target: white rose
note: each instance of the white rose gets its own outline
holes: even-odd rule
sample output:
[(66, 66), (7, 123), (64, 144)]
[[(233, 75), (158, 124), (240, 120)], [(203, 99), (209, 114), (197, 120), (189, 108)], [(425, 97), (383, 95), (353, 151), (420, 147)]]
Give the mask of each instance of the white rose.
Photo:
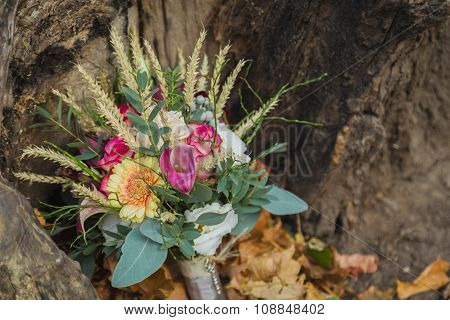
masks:
[(243, 163), (248, 163), (251, 159), (245, 152), (247, 151), (247, 147), (240, 137), (236, 135), (233, 131), (229, 129), (225, 123), (219, 122), (218, 124), (217, 131), (220, 136), (222, 140), (221, 148), (227, 153), (231, 153), (236, 160)]
[(214, 255), (224, 236), (230, 233), (233, 228), (238, 224), (238, 216), (234, 211), (231, 204), (221, 205), (218, 203), (213, 203), (204, 207), (185, 212), (186, 222), (195, 222), (202, 214), (207, 213), (226, 214), (225, 220), (221, 223), (216, 225), (202, 227), (201, 235), (194, 240), (194, 248), (197, 253), (204, 255)]
[[(176, 145), (178, 141), (185, 139), (190, 135), (190, 131), (183, 118), (181, 111), (168, 111), (166, 114), (168, 123), (164, 124), (161, 118), (160, 114), (158, 114), (154, 121), (160, 128), (167, 126), (171, 129), (170, 136), (170, 140), (172, 145)], [(148, 148), (151, 146), (150, 140), (148, 136), (138, 131), (136, 137), (141, 147)], [(157, 147), (161, 147), (164, 141), (160, 139)]]

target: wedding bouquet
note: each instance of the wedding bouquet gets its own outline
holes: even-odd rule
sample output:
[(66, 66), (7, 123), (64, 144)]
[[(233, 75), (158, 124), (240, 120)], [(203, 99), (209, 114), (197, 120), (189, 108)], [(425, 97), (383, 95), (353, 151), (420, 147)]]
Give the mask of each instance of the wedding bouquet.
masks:
[[(44, 146), (29, 146), (23, 150), (23, 157), (40, 157), (56, 163), (61, 167), (54, 177), (27, 172), (14, 173), (17, 178), (34, 182), (60, 184), (80, 200), (72, 204), (53, 208), (45, 217), (54, 218), (55, 224), (64, 221), (78, 221), (78, 236), (72, 244), (72, 257), (87, 256), (101, 248), (106, 255), (116, 253), (119, 260), (112, 277), (112, 286), (125, 287), (144, 280), (160, 268), (169, 255), (178, 261), (183, 275), (191, 279), (200, 279), (210, 274), (210, 285), (221, 295), (220, 283), (213, 266), (224, 237), (238, 237), (252, 230), (263, 208), (275, 215), (295, 214), (307, 210), (307, 204), (295, 195), (268, 182), (268, 175), (264, 169), (258, 169), (258, 160), (286, 146), (279, 142), (257, 156), (251, 156), (246, 147), (261, 127), (265, 118), (278, 104), (281, 96), (293, 87), (284, 86), (267, 102), (261, 101), (260, 109), (250, 112), (237, 125), (230, 125), (227, 120), (225, 108), (234, 84), (247, 61), (240, 60), (223, 82), (221, 75), (228, 61), (226, 57), (231, 46), (223, 47), (216, 56), (211, 73), (206, 54), (199, 68), (202, 44), (207, 33), (202, 31), (187, 64), (179, 51), (179, 64), (175, 69), (162, 68), (150, 44), (145, 40), (142, 47), (135, 33), (131, 34), (128, 48), (116, 29), (112, 28), (111, 41), (117, 64), (114, 85), (106, 85), (89, 74), (82, 65), (76, 65), (89, 91), (87, 99), (76, 98), (69, 87), (66, 92), (52, 91), (60, 99), (54, 114), (45, 108), (38, 108), (37, 113), (46, 120), (33, 126), (53, 125), (69, 134), (74, 139), (65, 149), (46, 141)], [(194, 282), (187, 286), (191, 292), (208, 285)], [(63, 103), (69, 111), (63, 117)]]

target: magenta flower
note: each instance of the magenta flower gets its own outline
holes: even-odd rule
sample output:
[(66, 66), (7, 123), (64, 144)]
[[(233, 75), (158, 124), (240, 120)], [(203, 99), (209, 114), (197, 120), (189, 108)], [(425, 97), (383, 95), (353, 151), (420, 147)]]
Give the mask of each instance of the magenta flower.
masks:
[(107, 189), (108, 182), (110, 178), (111, 174), (112, 176), (112, 171), (109, 171), (102, 179), (101, 181), (100, 188), (99, 188), (101, 192), (107, 196), (109, 195), (109, 191)]
[(119, 110), (119, 111), (123, 117), (124, 122), (130, 127), (133, 125), (126, 115), (129, 112), (133, 112), (138, 114), (138, 112), (132, 105), (128, 104), (119, 104), (121, 105), (117, 105), (117, 107)]
[[(194, 156), (197, 163), (201, 158), (208, 156), (212, 153), (212, 147), (214, 140), (214, 134), (215, 130), (211, 125), (205, 124), (190, 124), (189, 127), (191, 131), (190, 135), (187, 139), (187, 144), (194, 148)], [(214, 150), (218, 150), (222, 142), (222, 140), (219, 134), (216, 134), (214, 148)]]
[(105, 152), (103, 158), (97, 162), (97, 165), (107, 172), (111, 170), (112, 167), (121, 162), (125, 158), (133, 156), (133, 153), (122, 138), (115, 137), (106, 144), (105, 148)]
[(172, 149), (165, 149), (160, 158), (160, 167), (162, 172), (167, 179), (171, 186), (180, 192), (186, 194), (190, 192), (194, 185), (196, 174), (196, 167), (194, 157), (194, 148), (186, 145), (180, 145), (171, 150)]

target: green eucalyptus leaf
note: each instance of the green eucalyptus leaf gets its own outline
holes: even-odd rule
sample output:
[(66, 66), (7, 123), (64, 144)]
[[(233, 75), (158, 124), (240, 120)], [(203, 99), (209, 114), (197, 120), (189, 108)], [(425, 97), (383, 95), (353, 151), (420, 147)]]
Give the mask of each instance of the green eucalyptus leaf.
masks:
[(133, 126), (134, 127), (139, 131), (147, 135), (149, 134), (149, 129), (147, 123), (137, 114), (133, 112), (129, 111), (128, 113), (127, 111), (127, 117), (131, 122)]
[(145, 90), (147, 88), (148, 82), (148, 75), (146, 71), (145, 70), (141, 70), (137, 73), (136, 80), (138, 87), (141, 92)]
[(149, 123), (154, 121), (154, 120), (160, 111), (164, 106), (166, 102), (165, 101), (161, 101), (154, 107), (150, 114), (148, 118), (148, 121)]
[(182, 233), (183, 237), (188, 240), (193, 240), (199, 237), (202, 234), (199, 231), (195, 230), (183, 230)]
[(308, 209), (308, 205), (301, 199), (289, 191), (285, 190), (274, 185), (270, 187), (270, 188), (266, 195), (266, 199), (269, 199), (269, 203), (263, 204), (261, 206), (268, 211), (273, 214), (278, 215), (283, 215), (294, 214), (306, 211)]
[(124, 95), (127, 100), (137, 111), (142, 112), (143, 108), (139, 94), (130, 88), (126, 86), (122, 86), (122, 91)]
[(261, 214), (261, 209), (258, 207), (242, 206), (238, 206), (235, 208), (235, 212), (238, 216), (238, 222), (236, 226), (232, 229), (231, 234), (236, 236), (241, 235), (247, 233), (251, 231), (255, 225)]
[(179, 196), (187, 203), (207, 202), (211, 199), (213, 194), (212, 190), (208, 186), (198, 183), (196, 183), (188, 196), (183, 194)]
[(160, 133), (158, 125), (154, 122), (150, 122), (150, 129), (153, 140), (155, 145), (157, 145), (159, 142), (161, 136)]
[(160, 244), (164, 244), (163, 238), (161, 232), (161, 225), (158, 220), (152, 219), (147, 219), (140, 225), (139, 229), (142, 234), (146, 237)]
[(96, 157), (97, 155), (96, 153), (91, 150), (87, 150), (80, 155), (79, 155), (75, 157), (79, 160), (90, 160)]
[(208, 225), (206, 226), (216, 225), (222, 223), (225, 219), (227, 215), (225, 214), (220, 214), (208, 212), (203, 214), (194, 222), (201, 225)]
[(128, 234), (122, 247), (122, 255), (114, 271), (112, 278), (112, 287), (126, 287), (142, 281), (158, 270), (167, 258), (168, 249), (161, 248), (161, 245), (153, 241), (141, 234), (138, 228), (134, 229)]
[(179, 246), (180, 250), (185, 257), (189, 259), (190, 259), (195, 255), (195, 251), (192, 245), (187, 240), (183, 239), (181, 239), (179, 243)]

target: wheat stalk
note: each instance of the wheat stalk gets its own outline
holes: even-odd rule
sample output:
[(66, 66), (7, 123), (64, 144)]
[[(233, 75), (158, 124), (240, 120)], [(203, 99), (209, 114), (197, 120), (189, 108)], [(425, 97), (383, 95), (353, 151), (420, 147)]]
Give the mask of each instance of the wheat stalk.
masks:
[(184, 79), (186, 74), (186, 60), (185, 60), (183, 52), (181, 48), (178, 48), (177, 51), (177, 57), (178, 63), (180, 70), (180, 79)]
[(62, 177), (52, 176), (43, 175), (27, 172), (14, 172), (13, 175), (17, 178), (21, 180), (26, 181), (41, 183), (58, 184), (66, 184), (71, 183), (71, 180), (67, 178)]
[(137, 84), (134, 77), (134, 71), (126, 51), (123, 43), (123, 39), (119, 35), (117, 30), (115, 27), (111, 27), (110, 41), (113, 47), (115, 56), (118, 63), (121, 76), (125, 84), (132, 89), (136, 91), (137, 89)]
[(216, 118), (218, 118), (223, 115), (223, 110), (228, 99), (230, 95), (232, 89), (239, 73), (242, 69), (245, 63), (245, 61), (244, 60), (240, 60), (237, 64), (233, 71), (228, 77), (224, 85), (223, 85), (221, 93), (217, 102), (215, 106), (215, 110)]
[(78, 166), (74, 161), (65, 155), (56, 151), (52, 149), (43, 147), (35, 146), (29, 146), (23, 150), (22, 155), (21, 154), (20, 161), (25, 157), (37, 158), (41, 158), (57, 163), (63, 167), (71, 169), (80, 172), (84, 170)]
[(72, 191), (81, 197), (88, 198), (94, 201), (103, 206), (108, 206), (108, 202), (105, 197), (104, 195), (94, 188), (89, 188), (81, 184), (77, 183), (73, 183), (71, 186)]
[(239, 137), (243, 138), (254, 126), (259, 124), (264, 118), (267, 115), (277, 106), (280, 100), (280, 96), (282, 95), (282, 91), (281, 91), (270, 99), (257, 111), (252, 115), (247, 117), (235, 131), (235, 132)]
[(144, 39), (144, 45), (148, 54), (150, 60), (151, 66), (155, 73), (157, 79), (160, 85), (160, 89), (162, 94), (165, 99), (167, 94), (168, 90), (168, 89), (165, 77), (162, 68), (154, 51), (151, 46), (146, 39), (145, 41)]
[(209, 72), (209, 67), (208, 58), (206, 54), (204, 56), (200, 70), (200, 78), (198, 79), (197, 86), (197, 92), (202, 91), (206, 91), (207, 83), (207, 79)]
[(135, 70), (138, 71), (142, 68), (145, 60), (144, 59), (144, 54), (141, 46), (140, 43), (136, 28), (132, 27), (130, 31), (130, 42), (133, 61), (134, 67)]
[(184, 90), (185, 102), (189, 105), (194, 99), (194, 97), (197, 80), (197, 71), (199, 60), (200, 53), (204, 40), (206, 36), (206, 31), (202, 30), (194, 48), (189, 64), (187, 66), (185, 85)]
[(226, 55), (227, 55), (231, 47), (230, 43), (223, 48), (224, 49), (221, 48), (218, 55), (216, 55), (216, 57), (212, 76), (211, 80), (211, 84), (209, 94), (209, 98), (213, 101), (215, 101), (219, 92), (220, 87), (219, 83), (220, 79), (220, 73), (222, 68), (225, 63), (226, 59)]
[(82, 66), (78, 64), (77, 67), (83, 78), (87, 83), (95, 101), (96, 101), (97, 109), (98, 114), (105, 118), (107, 122), (117, 134), (123, 138), (131, 148), (137, 148), (138, 145), (135, 138), (131, 133), (127, 125), (123, 122), (123, 118), (119, 110), (115, 105), (114, 101), (109, 97), (94, 78), (88, 74), (86, 70)]

